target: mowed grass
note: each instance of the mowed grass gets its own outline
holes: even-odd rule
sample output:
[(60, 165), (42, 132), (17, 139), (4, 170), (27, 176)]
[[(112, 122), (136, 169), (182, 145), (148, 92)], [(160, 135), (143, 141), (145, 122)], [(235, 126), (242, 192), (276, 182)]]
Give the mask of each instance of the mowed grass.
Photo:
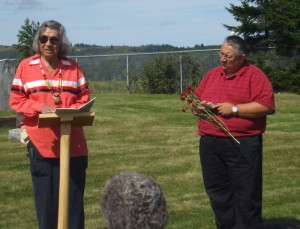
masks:
[[(198, 148), (199, 137), (197, 135), (196, 119), (190, 112), (182, 113), (178, 95), (144, 95), (108, 94), (92, 94), (97, 97), (93, 110), (96, 116), (92, 127), (84, 127), (90, 151), (85, 197), (86, 229), (101, 229), (105, 227), (99, 205), (101, 193), (107, 179), (123, 171), (136, 171), (153, 177), (161, 186), (165, 194), (170, 215), (168, 229), (204, 229), (214, 228), (214, 217), (210, 207), (209, 201), (203, 186)], [(264, 185), (263, 218), (268, 221), (285, 221), (300, 224), (300, 148), (299, 144), (300, 134), (300, 95), (282, 93), (276, 95), (276, 101), (277, 109), (276, 114), (268, 117), (268, 126), (264, 138), (264, 158), (263, 167)], [(20, 143), (7, 140), (9, 127), (0, 127), (0, 134), (0, 182), (0, 228), (15, 229), (27, 229), (37, 228), (32, 192), (31, 180), (25, 146)]]

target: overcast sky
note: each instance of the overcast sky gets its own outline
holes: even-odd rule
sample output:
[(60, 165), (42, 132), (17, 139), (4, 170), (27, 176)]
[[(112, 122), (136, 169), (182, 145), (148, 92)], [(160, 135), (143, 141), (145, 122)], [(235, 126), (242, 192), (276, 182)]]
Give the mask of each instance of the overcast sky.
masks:
[(216, 45), (221, 44), (225, 37), (231, 33), (221, 24), (234, 25), (239, 25), (225, 8), (231, 6), (228, 4), (241, 5), (240, 0), (125, 0), (51, 0), (47, 1), (39, 0), (0, 0), (0, 45), (9, 45), (16, 44), (18, 31), (24, 23), (25, 18), (29, 18), (29, 20), (42, 23), (46, 20), (54, 19), (62, 23), (66, 28), (68, 37), (73, 44), (80, 43), (102, 45), (120, 45), (137, 46), (151, 44), (167, 44), (179, 47), (192, 47), (198, 44), (211, 45)]

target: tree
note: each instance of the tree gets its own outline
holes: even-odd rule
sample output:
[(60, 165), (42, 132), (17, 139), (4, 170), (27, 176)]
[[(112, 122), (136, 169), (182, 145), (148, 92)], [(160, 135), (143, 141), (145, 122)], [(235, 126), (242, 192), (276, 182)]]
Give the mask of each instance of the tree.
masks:
[(145, 77), (143, 83), (143, 87), (148, 93), (155, 94), (168, 94), (175, 93), (176, 90), (179, 86), (177, 82), (176, 78), (179, 78), (178, 71), (175, 66), (176, 66), (176, 60), (173, 56), (167, 55), (166, 57), (160, 56), (161, 57), (156, 57), (152, 60), (154, 61), (148, 65), (145, 65), (143, 69), (143, 73)]
[(290, 53), (294, 48), (299, 54), (300, 48), (300, 1), (298, 0), (285, 1), (281, 0), (275, 0), (274, 3), (274, 7), (273, 9), (274, 13), (271, 19), (272, 23), (271, 25), (273, 42), (277, 50), (283, 53)]
[(23, 59), (33, 55), (34, 53), (34, 51), (32, 47), (33, 40), (40, 25), (40, 24), (41, 23), (32, 21), (31, 23), (27, 17), (24, 22), (24, 25), (22, 25), (17, 36), (18, 38), (18, 44), (16, 45), (16, 49), (20, 52), (19, 61)]
[(148, 93), (155, 94), (167, 94), (178, 93), (181, 87), (180, 70), (180, 62), (182, 69), (182, 74), (184, 78), (184, 84), (191, 84), (196, 85), (200, 77), (200, 64), (190, 56), (186, 54), (181, 55), (170, 55), (155, 57), (153, 58), (152, 62), (148, 64), (143, 67), (143, 76), (144, 76), (142, 84), (143, 89)]
[(271, 46), (275, 47), (278, 52), (283, 53), (291, 53), (292, 50), (300, 51), (300, 0), (292, 0), (288, 1), (284, 0), (241, 0), (241, 5), (239, 6), (230, 3), (230, 7), (225, 7), (227, 11), (231, 13), (234, 16), (235, 20), (242, 23), (238, 26), (223, 25), (229, 30), (242, 35), (250, 46), (251, 49), (258, 47), (267, 47)]

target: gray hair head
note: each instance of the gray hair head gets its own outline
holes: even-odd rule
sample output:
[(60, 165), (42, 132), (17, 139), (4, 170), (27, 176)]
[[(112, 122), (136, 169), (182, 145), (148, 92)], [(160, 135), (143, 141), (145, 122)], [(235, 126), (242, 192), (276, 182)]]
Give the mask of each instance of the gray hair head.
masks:
[(169, 215), (167, 211), (166, 202), (161, 187), (150, 177), (134, 172), (128, 172), (124, 173), (120, 173), (106, 182), (105, 188), (103, 190), (101, 204), (102, 212), (109, 229), (163, 229), (167, 224)]
[(66, 35), (66, 31), (64, 26), (60, 23), (54, 20), (48, 20), (41, 24), (41, 25), (38, 29), (33, 41), (33, 49), (36, 53), (40, 53), (39, 42), (39, 37), (41, 34), (43, 32), (48, 28), (56, 30), (59, 32), (60, 46), (59, 56), (62, 57), (68, 56), (67, 55), (69, 50), (70, 44), (69, 40)]
[(227, 37), (226, 37), (223, 43), (223, 44), (225, 43), (232, 47), (237, 51), (237, 55), (247, 54), (247, 45), (245, 41), (240, 37), (236, 35), (232, 35)]

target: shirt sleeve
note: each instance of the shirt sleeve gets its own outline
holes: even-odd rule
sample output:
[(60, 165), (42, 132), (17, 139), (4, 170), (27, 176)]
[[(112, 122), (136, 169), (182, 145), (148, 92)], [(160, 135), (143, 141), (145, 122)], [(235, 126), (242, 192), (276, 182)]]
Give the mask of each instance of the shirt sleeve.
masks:
[(251, 84), (252, 88), (251, 97), (252, 97), (252, 101), (254, 101), (266, 107), (267, 107), (273, 111), (274, 114), (275, 110), (275, 104), (273, 88), (271, 83), (268, 78), (260, 69), (256, 69), (253, 74), (253, 79)]
[(43, 103), (33, 100), (28, 97), (25, 92), (24, 83), (22, 79), (22, 75), (23, 63), (21, 62), (16, 72), (11, 88), (9, 103), (10, 107), (15, 111), (20, 114), (27, 117), (32, 117), (36, 116), (42, 111)]

